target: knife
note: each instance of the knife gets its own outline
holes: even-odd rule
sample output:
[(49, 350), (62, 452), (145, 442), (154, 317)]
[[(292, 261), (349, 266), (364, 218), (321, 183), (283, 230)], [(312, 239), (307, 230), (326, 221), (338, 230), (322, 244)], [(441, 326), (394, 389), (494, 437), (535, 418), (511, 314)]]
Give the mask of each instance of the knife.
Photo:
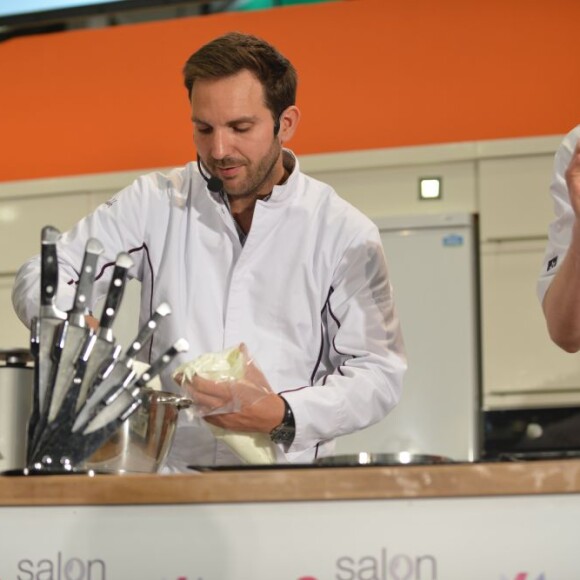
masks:
[(102, 312), (97, 333), (89, 336), (86, 342), (92, 342), (92, 348), (87, 343), (86, 348), (90, 350), (90, 355), (86, 361), (86, 365), (83, 370), (75, 409), (77, 413), (100, 379), (102, 372), (103, 361), (111, 361), (115, 348), (115, 342), (112, 327), (122, 301), (128, 272), (134, 263), (129, 254), (121, 251), (117, 258)]
[(102, 245), (96, 239), (89, 239), (86, 245), (82, 267), (73, 305), (65, 320), (61, 321), (55, 332), (54, 343), (46, 356), (51, 359), (51, 373), (48, 382), (36, 429), (35, 438), (28, 454), (30, 460), (38, 456), (39, 450), (44, 448), (47, 427), (54, 419), (64, 399), (75, 374), (75, 366), (86, 336), (92, 332), (86, 325), (85, 317), (95, 275), (96, 264), (98, 257), (102, 252)]
[(173, 360), (179, 354), (187, 351), (190, 347), (185, 339), (179, 339), (148, 368), (137, 380), (126, 386), (117, 390), (113, 394), (102, 401), (92, 419), (83, 430), (83, 436), (97, 431), (117, 419), (125, 420), (140, 404), (139, 394), (149, 381), (159, 375)]
[(38, 424), (40, 416), (44, 411), (46, 396), (52, 371), (53, 363), (51, 355), (56, 333), (59, 326), (66, 318), (66, 314), (56, 307), (55, 301), (58, 284), (58, 268), (56, 243), (60, 234), (59, 230), (51, 226), (45, 226), (41, 233), (41, 256), (40, 305), (39, 316), (34, 318), (31, 327), (31, 352), (35, 359), (35, 370), (33, 400), (33, 406), (28, 427), (28, 453), (30, 453), (38, 434)]
[(101, 402), (96, 412), (85, 427), (64, 437), (59, 437), (47, 454), (53, 464), (69, 465), (73, 468), (88, 458), (101, 447), (142, 404), (147, 383), (165, 369), (179, 353), (186, 352), (189, 346), (186, 340), (180, 339), (164, 353), (139, 377), (133, 372), (132, 377), (109, 404), (105, 401)]
[(92, 333), (86, 322), (85, 317), (88, 313), (88, 304), (90, 303), (98, 258), (103, 251), (103, 245), (97, 240), (92, 238), (87, 241), (80, 275), (73, 306), (68, 313), (67, 320), (63, 322), (54, 351), (57, 367), (53, 383), (49, 386), (50, 394), (46, 410), (46, 419), (49, 424), (54, 420), (73, 381), (75, 374), (75, 366), (88, 335)]
[[(66, 445), (70, 438), (73, 424), (76, 418), (75, 410), (80, 386), (89, 359), (92, 355), (92, 351), (96, 336), (93, 332), (86, 341), (75, 364), (75, 374), (71, 386), (68, 390), (57, 414), (53, 421), (44, 425), (41, 435), (29, 459), (29, 464), (38, 462), (43, 463), (45, 458), (52, 457), (57, 446)], [(116, 345), (110, 358), (103, 362), (97, 373), (107, 374), (121, 351), (121, 347)]]
[[(119, 361), (119, 354), (121, 347), (117, 345), (110, 359), (103, 361), (98, 370), (100, 382), (93, 393), (84, 403), (77, 414), (71, 413), (73, 417), (66, 417), (59, 413), (55, 420), (47, 424), (35, 449), (31, 461), (49, 468), (45, 461), (54, 462), (59, 457), (70, 466), (69, 456), (74, 453), (75, 445), (83, 445), (74, 433), (92, 419), (94, 409), (101, 400), (102, 396), (106, 396), (120, 388), (127, 386), (136, 380), (137, 374), (132, 368), (134, 359), (158, 326), (160, 319), (169, 314), (171, 310), (165, 302), (159, 306), (150, 319), (141, 329), (137, 337)], [(74, 378), (73, 385), (68, 391), (61, 407), (75, 408), (71, 405), (76, 404)], [(76, 372), (83, 363), (83, 354), (81, 351), (77, 364)], [(50, 469), (61, 470), (63, 466), (55, 464)]]
[(133, 363), (143, 346), (152, 335), (157, 327), (161, 319), (171, 313), (171, 308), (165, 303), (161, 303), (148, 321), (140, 330), (136, 338), (120, 359), (112, 362), (102, 375), (102, 380), (95, 388), (93, 393), (88, 397), (78, 412), (72, 430), (76, 432), (83, 428), (93, 417), (100, 403), (108, 399), (118, 390), (127, 387), (136, 377), (136, 373), (133, 369)]

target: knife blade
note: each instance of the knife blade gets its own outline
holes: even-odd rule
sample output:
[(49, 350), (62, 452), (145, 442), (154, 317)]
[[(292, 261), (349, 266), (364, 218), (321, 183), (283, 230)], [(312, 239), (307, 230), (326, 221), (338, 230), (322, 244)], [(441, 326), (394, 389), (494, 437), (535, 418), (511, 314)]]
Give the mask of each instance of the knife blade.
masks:
[(108, 367), (100, 382), (86, 400), (77, 414), (72, 431), (76, 432), (85, 426), (92, 418), (99, 404), (110, 397), (116, 391), (127, 386), (137, 377), (133, 368), (133, 363), (143, 346), (152, 335), (157, 327), (161, 319), (171, 313), (171, 309), (166, 303), (162, 303), (155, 311), (149, 320), (140, 330), (137, 336), (123, 355)]
[(71, 433), (65, 438), (61, 436), (58, 440), (38, 462), (39, 465), (53, 465), (56, 467), (55, 471), (61, 471), (61, 466), (68, 466), (68, 469), (72, 470), (91, 456), (119, 429), (124, 421), (140, 407), (143, 402), (142, 394), (137, 392), (128, 409), (124, 410), (121, 417), (117, 417), (99, 429), (90, 433), (85, 434), (81, 431)]
[(92, 419), (83, 430), (84, 435), (92, 433), (106, 426), (109, 422), (119, 418), (123, 420), (134, 411), (133, 405), (138, 398), (139, 392), (144, 388), (149, 381), (159, 375), (173, 360), (179, 354), (185, 352), (189, 349), (189, 345), (185, 339), (180, 339), (170, 347), (138, 378), (131, 383), (117, 390), (102, 401)]
[(133, 372), (130, 378), (111, 403), (101, 402), (96, 412), (85, 427), (75, 432), (66, 434), (62, 433), (48, 452), (51, 461), (56, 464), (76, 466), (87, 459), (104, 444), (139, 407), (143, 402), (143, 396), (146, 391), (146, 384), (166, 368), (179, 353), (186, 352), (189, 346), (186, 340), (180, 339), (165, 352), (139, 377)]
[(102, 312), (97, 333), (87, 338), (87, 341), (94, 341), (82, 377), (76, 404), (76, 413), (81, 408), (87, 398), (101, 378), (103, 361), (111, 361), (115, 346), (115, 342), (112, 327), (122, 301), (128, 272), (134, 263), (128, 253), (121, 252), (117, 258)]
[(28, 446), (27, 454), (31, 452), (37, 437), (39, 419), (45, 408), (46, 395), (52, 373), (53, 361), (51, 354), (57, 331), (62, 321), (66, 319), (66, 314), (56, 307), (56, 294), (58, 286), (58, 268), (56, 243), (60, 234), (59, 230), (51, 226), (45, 226), (41, 233), (41, 254), (40, 258), (41, 270), (39, 316), (34, 319), (31, 328), (31, 352), (35, 359), (35, 370), (33, 396), (33, 406), (28, 426)]
[(75, 364), (75, 372), (72, 383), (67, 392), (54, 420), (45, 424), (39, 441), (35, 447), (29, 461), (34, 462), (38, 461), (42, 462), (44, 457), (52, 457), (55, 447), (63, 438), (66, 439), (70, 433), (75, 419), (75, 412), (76, 404), (81, 383), (84, 375), (88, 360), (92, 353), (96, 338), (96, 334), (90, 333), (82, 348)]
[(88, 312), (88, 304), (90, 303), (98, 258), (103, 253), (103, 246), (98, 240), (91, 238), (87, 242), (77, 289), (75, 295), (73, 306), (68, 313), (67, 320), (62, 323), (62, 329), (55, 350), (58, 361), (54, 382), (50, 386), (50, 397), (47, 408), (47, 422), (50, 423), (55, 419), (75, 375), (75, 366), (87, 337), (92, 331), (87, 325), (85, 318)]

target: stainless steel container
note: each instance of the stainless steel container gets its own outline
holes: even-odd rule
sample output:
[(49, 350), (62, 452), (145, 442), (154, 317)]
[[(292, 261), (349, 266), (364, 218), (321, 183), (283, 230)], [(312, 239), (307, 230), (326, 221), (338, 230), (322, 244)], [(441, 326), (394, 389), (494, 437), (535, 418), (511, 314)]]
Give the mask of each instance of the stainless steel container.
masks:
[(34, 370), (32, 364), (32, 357), (29, 351), (24, 349), (12, 349), (8, 350), (0, 350), (0, 471), (4, 471), (24, 468), (26, 464), (27, 427), (32, 407), (34, 376)]
[(146, 389), (143, 404), (122, 424), (120, 429), (79, 468), (103, 473), (155, 473), (162, 467), (173, 442), (179, 411), (192, 405), (192, 400), (167, 392)]

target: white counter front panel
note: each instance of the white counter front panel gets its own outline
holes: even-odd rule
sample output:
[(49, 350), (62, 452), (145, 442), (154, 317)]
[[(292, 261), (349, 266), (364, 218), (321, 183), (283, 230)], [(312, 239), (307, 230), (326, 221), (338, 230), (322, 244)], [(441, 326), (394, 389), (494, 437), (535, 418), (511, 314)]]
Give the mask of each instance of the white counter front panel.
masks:
[(0, 508), (0, 579), (8, 580), (385, 580), (577, 580), (580, 569), (579, 535), (580, 497), (576, 495), (542, 495), (493, 498), (349, 501), (100, 507), (24, 507)]

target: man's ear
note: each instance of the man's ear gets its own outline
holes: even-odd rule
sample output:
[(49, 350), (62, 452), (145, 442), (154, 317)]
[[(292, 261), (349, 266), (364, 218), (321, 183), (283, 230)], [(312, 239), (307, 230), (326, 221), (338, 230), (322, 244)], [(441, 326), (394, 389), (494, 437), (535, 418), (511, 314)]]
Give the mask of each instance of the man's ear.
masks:
[(279, 119), (280, 127), (278, 134), (281, 144), (283, 144), (292, 138), (298, 125), (300, 118), (300, 110), (295, 106), (290, 106), (282, 112)]

